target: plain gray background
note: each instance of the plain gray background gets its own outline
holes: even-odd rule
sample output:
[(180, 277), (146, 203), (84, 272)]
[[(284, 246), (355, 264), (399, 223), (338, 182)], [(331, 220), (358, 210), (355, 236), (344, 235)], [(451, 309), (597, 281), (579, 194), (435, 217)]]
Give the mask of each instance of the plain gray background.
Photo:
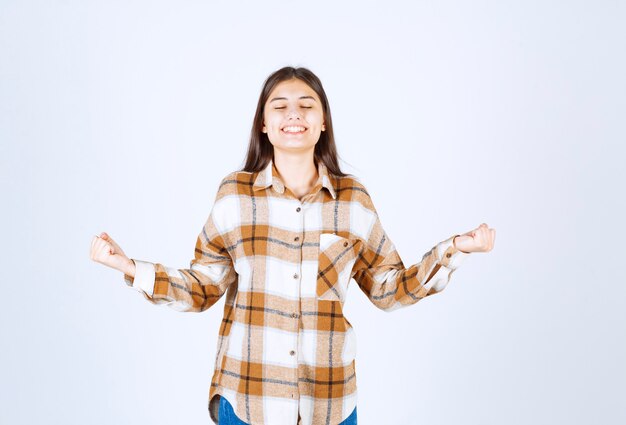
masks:
[(485, 222), (497, 232), (494, 251), (472, 255), (455, 274), (444, 292), (389, 314), (375, 308), (352, 280), (345, 311), (357, 333), (358, 424), (626, 424), (626, 297), (624, 263), (624, 155), (626, 103), (626, 6), (620, 1), (525, 1), (332, 2), (254, 1), (0, 1), (0, 149), (2, 196), (2, 270), (0, 422), (4, 424), (62, 423), (67, 424), (210, 424), (206, 406), (224, 299), (201, 315), (154, 306), (124, 284), (122, 274), (88, 259), (92, 235), (107, 230), (129, 256), (181, 268), (189, 267), (196, 238), (208, 216), (220, 178), (242, 166), (258, 96), (265, 77), (284, 65), (308, 66), (322, 81), (328, 95), (344, 170), (360, 177), (369, 190), (386, 229), (408, 267), (439, 241)]

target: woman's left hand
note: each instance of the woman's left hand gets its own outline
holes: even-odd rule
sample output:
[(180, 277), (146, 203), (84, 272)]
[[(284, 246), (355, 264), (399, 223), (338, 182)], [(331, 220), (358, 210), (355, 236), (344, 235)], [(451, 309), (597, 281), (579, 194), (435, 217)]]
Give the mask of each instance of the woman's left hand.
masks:
[(455, 247), (459, 250), (466, 253), (477, 252), (487, 252), (492, 251), (495, 240), (495, 229), (490, 229), (486, 223), (482, 223), (479, 227), (462, 235), (456, 236), (453, 241)]

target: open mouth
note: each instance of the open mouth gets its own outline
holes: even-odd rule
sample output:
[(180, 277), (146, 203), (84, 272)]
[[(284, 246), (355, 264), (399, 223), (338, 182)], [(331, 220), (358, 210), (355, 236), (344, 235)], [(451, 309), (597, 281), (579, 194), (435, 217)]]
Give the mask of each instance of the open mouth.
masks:
[(283, 128), (282, 127), (281, 131), (287, 134), (301, 134), (305, 132), (306, 131), (306, 127), (302, 126), (287, 126)]

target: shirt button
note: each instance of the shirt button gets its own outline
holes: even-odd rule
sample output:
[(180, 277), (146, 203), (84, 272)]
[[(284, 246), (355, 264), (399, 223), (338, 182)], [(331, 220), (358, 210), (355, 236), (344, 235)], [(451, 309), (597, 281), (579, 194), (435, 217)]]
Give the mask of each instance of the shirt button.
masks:
[(294, 239), (294, 241), (298, 241), (300, 239), (299, 236), (296, 236)]
[(300, 212), (301, 210), (300, 206), (299, 208), (298, 206), (296, 209), (296, 212)]
[(451, 256), (451, 253), (447, 253), (446, 256), (448, 258), (452, 257)]
[(290, 355), (293, 355), (291, 356), (295, 355), (295, 351), (293, 350), (291, 350), (290, 353)]
[(343, 245), (345, 247), (347, 247), (349, 244), (346, 240)]
[(296, 272), (293, 276), (294, 279), (297, 279), (298, 278), (298, 274)]
[(292, 318), (296, 318), (297, 317), (297, 313), (292, 313)]

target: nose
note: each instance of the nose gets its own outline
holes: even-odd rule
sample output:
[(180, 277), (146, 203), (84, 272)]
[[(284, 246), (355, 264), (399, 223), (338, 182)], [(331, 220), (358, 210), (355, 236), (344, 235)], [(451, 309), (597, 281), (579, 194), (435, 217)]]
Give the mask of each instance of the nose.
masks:
[(287, 118), (290, 119), (300, 119), (300, 113), (296, 108), (292, 108), (288, 111), (287, 116)]

